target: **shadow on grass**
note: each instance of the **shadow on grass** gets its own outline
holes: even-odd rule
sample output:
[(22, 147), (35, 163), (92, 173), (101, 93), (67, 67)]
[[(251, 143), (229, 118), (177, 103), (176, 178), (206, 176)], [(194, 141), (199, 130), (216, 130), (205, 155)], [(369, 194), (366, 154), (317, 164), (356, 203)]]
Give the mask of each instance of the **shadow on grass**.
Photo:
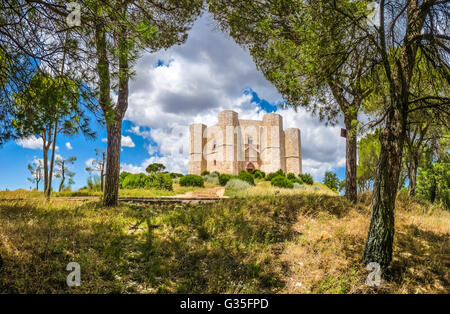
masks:
[[(287, 271), (278, 259), (284, 244), (295, 236), (292, 226), (296, 221), (299, 213), (313, 215), (320, 211), (326, 211), (337, 217), (345, 215), (347, 210), (343, 198), (323, 195), (304, 195), (225, 200), (215, 203), (193, 205), (187, 204), (152, 206), (129, 205), (105, 210), (98, 203), (72, 204), (44, 204), (20, 203), (0, 204), (0, 254), (3, 259), (3, 265), (0, 269), (0, 293), (138, 293), (155, 292), (162, 293), (269, 293), (279, 291), (284, 285), (280, 272)], [(69, 262), (78, 262), (81, 267), (81, 286), (69, 289), (66, 285), (66, 267)]]
[(405, 225), (404, 232), (395, 234), (397, 238), (394, 250), (394, 260), (391, 265), (387, 274), (389, 279), (393, 284), (402, 285), (411, 293), (426, 291), (433, 291), (437, 293), (448, 293), (449, 289), (450, 249), (450, 237), (448, 234), (444, 235), (421, 229), (413, 224)]

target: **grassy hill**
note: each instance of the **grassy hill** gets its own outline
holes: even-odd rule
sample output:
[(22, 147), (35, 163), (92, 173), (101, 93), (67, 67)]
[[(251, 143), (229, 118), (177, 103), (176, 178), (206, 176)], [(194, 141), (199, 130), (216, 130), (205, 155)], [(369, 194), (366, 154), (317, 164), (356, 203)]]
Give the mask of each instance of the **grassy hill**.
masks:
[[(39, 198), (19, 201), (0, 201), (0, 251), (3, 261), (0, 271), (0, 292), (5, 293), (198, 293), (448, 293), (449, 282), (448, 265), (450, 253), (450, 213), (430, 204), (399, 194), (396, 211), (396, 231), (394, 247), (394, 262), (380, 288), (371, 288), (364, 285), (368, 272), (360, 263), (370, 220), (370, 194), (362, 195), (359, 205), (352, 205), (333, 192), (297, 193), (281, 190), (276, 196), (266, 191), (271, 189), (263, 184), (252, 188), (259, 193), (240, 198), (224, 199), (217, 203), (152, 206), (142, 206), (125, 204), (113, 209), (102, 208), (97, 202), (45, 201)], [(81, 287), (72, 288), (66, 287), (66, 264), (77, 261), (81, 266)]]

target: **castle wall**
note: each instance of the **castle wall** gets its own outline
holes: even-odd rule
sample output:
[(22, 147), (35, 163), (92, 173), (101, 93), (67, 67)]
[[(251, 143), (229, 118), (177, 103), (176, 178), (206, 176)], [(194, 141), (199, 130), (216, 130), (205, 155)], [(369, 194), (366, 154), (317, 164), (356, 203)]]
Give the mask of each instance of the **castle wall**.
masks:
[(286, 166), (286, 173), (293, 173), (297, 175), (302, 173), (301, 156), (300, 132), (298, 128), (290, 128), (285, 130), (285, 148), (286, 156), (285, 154)]
[(275, 172), (280, 169), (297, 174), (301, 172), (301, 157), (300, 134), (299, 129), (288, 129), (284, 132), (282, 118), (279, 114), (271, 113), (264, 115), (262, 121), (248, 120), (239, 120), (237, 112), (226, 110), (219, 113), (218, 122), (215, 126), (207, 127), (202, 124), (194, 124), (190, 126), (191, 144), (189, 167), (189, 173), (198, 174), (205, 170), (223, 173), (236, 174), (252, 166), (267, 173)]

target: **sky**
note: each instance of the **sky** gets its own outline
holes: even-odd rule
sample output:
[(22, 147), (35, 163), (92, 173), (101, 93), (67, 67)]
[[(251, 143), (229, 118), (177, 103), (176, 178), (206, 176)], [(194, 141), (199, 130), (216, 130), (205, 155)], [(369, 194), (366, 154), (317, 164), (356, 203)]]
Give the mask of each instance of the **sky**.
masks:
[[(185, 43), (157, 53), (144, 53), (135, 66), (136, 74), (130, 82), (129, 107), (125, 116), (122, 132), (121, 170), (135, 173), (144, 172), (147, 165), (154, 162), (163, 163), (171, 172), (187, 173), (189, 148), (189, 124), (194, 123), (203, 123), (209, 126), (217, 123), (217, 114), (223, 110), (233, 110), (239, 113), (239, 119), (251, 119), (260, 120), (266, 112), (276, 112), (282, 115), (284, 128), (295, 127), (300, 129), (301, 135), (303, 172), (311, 174), (316, 181), (322, 181), (325, 171), (335, 171), (342, 180), (345, 176), (345, 139), (340, 136), (340, 128), (344, 127), (342, 118), (336, 126), (327, 126), (304, 109), (282, 109), (278, 106), (283, 100), (281, 96), (256, 68), (248, 52), (219, 30), (207, 12), (193, 26)], [(10, 141), (0, 148), (0, 190), (33, 187), (26, 179), (31, 176), (26, 165), (42, 157), (42, 146), (37, 138), (33, 137), (16, 141)], [(106, 150), (106, 130), (94, 121), (91, 126), (97, 133), (97, 138), (93, 140), (86, 139), (83, 135), (68, 137), (58, 135), (56, 154), (64, 158), (74, 156), (78, 159), (69, 169), (75, 173), (73, 189), (84, 187), (89, 174), (85, 169), (95, 156), (94, 148)], [(53, 186), (57, 186), (60, 180), (56, 179)]]

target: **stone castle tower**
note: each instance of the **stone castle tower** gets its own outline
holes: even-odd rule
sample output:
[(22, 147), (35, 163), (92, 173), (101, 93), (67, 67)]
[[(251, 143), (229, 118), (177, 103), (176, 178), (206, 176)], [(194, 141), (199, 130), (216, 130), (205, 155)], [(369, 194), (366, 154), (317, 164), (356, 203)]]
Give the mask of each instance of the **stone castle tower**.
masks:
[(262, 121), (250, 120), (239, 120), (237, 112), (226, 110), (219, 113), (218, 124), (208, 127), (203, 124), (190, 124), (190, 144), (189, 173), (198, 175), (205, 170), (210, 172), (217, 171), (221, 173), (236, 174), (243, 170), (250, 171), (254, 169), (259, 169), (267, 173), (275, 172), (280, 169), (287, 173), (291, 172), (297, 175), (302, 172), (301, 139), (299, 128), (289, 128), (283, 131), (283, 123), (281, 115), (274, 113), (265, 114)]

